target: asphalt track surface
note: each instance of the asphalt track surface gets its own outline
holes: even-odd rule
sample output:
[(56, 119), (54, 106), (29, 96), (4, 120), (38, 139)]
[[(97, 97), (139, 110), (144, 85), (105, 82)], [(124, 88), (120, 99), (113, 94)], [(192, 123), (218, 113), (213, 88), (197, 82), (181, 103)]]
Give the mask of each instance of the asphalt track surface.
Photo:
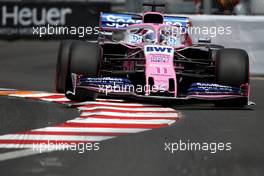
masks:
[[(41, 175), (45, 176), (98, 175), (128, 176), (147, 175), (158, 176), (162, 175), (219, 176), (235, 175), (240, 176), (264, 176), (264, 130), (263, 126), (264, 122), (263, 116), (264, 112), (264, 82), (261, 78), (252, 80), (252, 100), (258, 105), (244, 109), (223, 109), (215, 108), (211, 105), (182, 105), (172, 106), (183, 114), (183, 118), (175, 125), (168, 127), (120, 137), (101, 142), (99, 151), (88, 151), (82, 154), (75, 152), (60, 151), (35, 155), (13, 159), (0, 162), (0, 173), (4, 176), (22, 176)], [(24, 90), (53, 91), (53, 83), (58, 42), (28, 42), (21, 41), (9, 43), (0, 42), (0, 87)], [(79, 114), (76, 110), (66, 108), (62, 105), (41, 102), (0, 96), (0, 135), (6, 134), (54, 125), (73, 118)], [(214, 154), (200, 151), (175, 151), (173, 154), (164, 150), (164, 142), (179, 142), (179, 140), (197, 142), (232, 142), (232, 151), (219, 151)], [(0, 154), (16, 150), (13, 149), (0, 149)]]

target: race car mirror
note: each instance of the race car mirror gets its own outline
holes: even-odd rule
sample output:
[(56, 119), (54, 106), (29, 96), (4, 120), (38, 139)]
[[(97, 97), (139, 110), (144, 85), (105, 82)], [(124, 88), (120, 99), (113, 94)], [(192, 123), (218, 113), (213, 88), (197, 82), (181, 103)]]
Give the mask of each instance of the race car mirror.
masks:
[(211, 43), (211, 39), (209, 38), (198, 38), (198, 43)]
[(112, 35), (112, 40), (115, 41), (123, 41), (125, 37), (125, 31), (121, 30), (122, 31), (118, 30), (116, 31), (114, 31)]

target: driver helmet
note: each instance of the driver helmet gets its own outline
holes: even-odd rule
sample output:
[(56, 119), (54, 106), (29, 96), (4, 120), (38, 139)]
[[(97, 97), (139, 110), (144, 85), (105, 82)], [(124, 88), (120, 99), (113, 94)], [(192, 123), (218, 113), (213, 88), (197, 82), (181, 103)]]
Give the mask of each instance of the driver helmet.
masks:
[(144, 41), (149, 43), (153, 43), (155, 39), (155, 36), (153, 31), (149, 31), (145, 33), (147, 34), (144, 35)]

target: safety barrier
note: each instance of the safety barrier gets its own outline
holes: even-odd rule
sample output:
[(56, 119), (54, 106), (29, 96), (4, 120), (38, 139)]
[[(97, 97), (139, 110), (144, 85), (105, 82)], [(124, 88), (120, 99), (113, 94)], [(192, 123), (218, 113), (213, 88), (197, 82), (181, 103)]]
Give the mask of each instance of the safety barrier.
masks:
[[(99, 15), (101, 11), (110, 11), (111, 4), (106, 2), (95, 2), (73, 1), (59, 1), (55, 0), (51, 1), (0, 1), (0, 38), (9, 40), (18, 39), (63, 39), (68, 38), (75, 39), (80, 38), (78, 33), (83, 33), (96, 34), (97, 30), (94, 26), (98, 26)], [(96, 37), (96, 35), (87, 35), (83, 38), (87, 39), (91, 39)], [(40, 31), (46, 35), (41, 36), (39, 35)]]
[[(212, 42), (212, 43), (221, 44), (227, 47), (236, 48), (241, 48), (246, 50), (249, 54), (251, 66), (251, 74), (258, 75), (264, 75), (264, 16), (225, 16), (211, 15), (213, 16), (207, 15), (189, 15), (189, 16), (193, 22), (193, 26), (203, 28), (203, 27), (212, 28), (210, 27), (222, 28), (226, 29), (227, 28), (231, 30), (231, 35), (230, 31), (224, 34), (217, 34), (216, 37), (212, 37), (215, 34), (206, 34), (206, 31), (200, 35), (193, 34), (193, 37), (196, 42), (199, 37), (203, 38), (208, 37), (211, 37)], [(215, 28), (213, 28), (213, 32)]]

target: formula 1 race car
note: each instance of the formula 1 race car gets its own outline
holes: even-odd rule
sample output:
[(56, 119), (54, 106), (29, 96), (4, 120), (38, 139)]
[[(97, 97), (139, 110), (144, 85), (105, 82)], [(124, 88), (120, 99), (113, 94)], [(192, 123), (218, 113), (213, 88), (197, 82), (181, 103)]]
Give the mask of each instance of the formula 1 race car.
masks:
[(248, 104), (250, 84), (249, 83), (249, 57), (246, 51), (241, 49), (227, 48), (219, 45), (211, 44), (209, 40), (200, 40), (197, 44), (193, 44), (192, 40), (187, 31), (191, 23), (189, 18), (180, 16), (165, 15), (155, 11), (156, 6), (163, 6), (160, 4), (144, 4), (152, 7), (152, 11), (140, 14), (101, 13), (100, 18), (100, 33), (97, 42), (81, 41), (63, 41), (60, 45), (57, 64), (56, 81), (56, 86), (57, 92), (65, 93), (66, 97), (75, 101), (80, 101), (91, 100), (99, 96), (105, 96), (129, 98), (157, 100), (170, 100), (183, 101), (202, 100), (214, 103), (219, 106), (229, 106), (242, 107)]

